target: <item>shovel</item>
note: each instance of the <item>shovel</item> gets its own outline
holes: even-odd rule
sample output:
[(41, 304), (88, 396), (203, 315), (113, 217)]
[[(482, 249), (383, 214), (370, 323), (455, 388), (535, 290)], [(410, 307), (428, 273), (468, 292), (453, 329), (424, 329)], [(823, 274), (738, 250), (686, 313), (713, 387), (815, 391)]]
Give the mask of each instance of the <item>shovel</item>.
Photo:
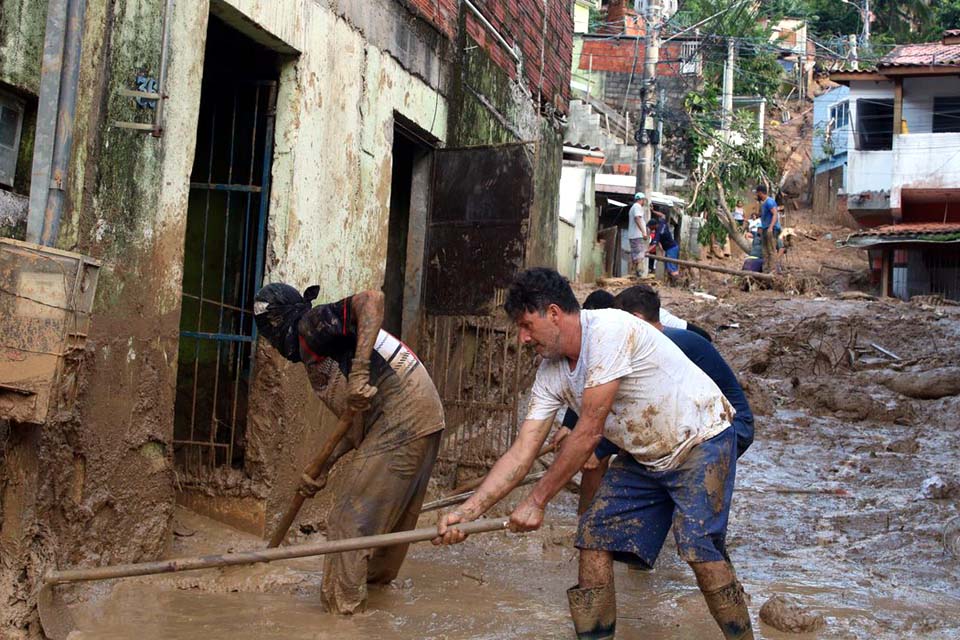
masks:
[[(345, 409), (339, 420), (334, 432), (325, 443), (323, 448), (305, 470), (304, 475), (316, 480), (320, 477), (325, 463), (351, 426), (355, 415), (354, 411), (350, 409)], [(275, 548), (280, 546), (293, 522), (296, 518), (306, 498), (298, 490), (290, 506), (279, 523), (269, 543), (269, 548)]]
[[(81, 569), (51, 570), (43, 578), (44, 583), (37, 602), (44, 633), (53, 640), (65, 640), (75, 628), (75, 623), (67, 605), (57, 598), (54, 587), (60, 584), (197, 570), (269, 562), (285, 559), (309, 557), (342, 552), (385, 547), (431, 540), (437, 536), (437, 527), (427, 527), (408, 531), (283, 547), (224, 554), (193, 557)], [(505, 530), (509, 523), (509, 519), (482, 519), (458, 525), (454, 527), (467, 535)]]

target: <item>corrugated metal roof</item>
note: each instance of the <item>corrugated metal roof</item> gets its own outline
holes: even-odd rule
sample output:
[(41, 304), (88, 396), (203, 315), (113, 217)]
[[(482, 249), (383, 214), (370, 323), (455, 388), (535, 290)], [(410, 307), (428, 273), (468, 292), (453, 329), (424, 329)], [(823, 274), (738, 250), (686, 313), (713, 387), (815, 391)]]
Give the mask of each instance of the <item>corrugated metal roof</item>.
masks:
[(938, 42), (899, 45), (880, 60), (878, 67), (917, 66), (950, 65), (960, 64), (960, 44), (952, 44), (948, 45)]

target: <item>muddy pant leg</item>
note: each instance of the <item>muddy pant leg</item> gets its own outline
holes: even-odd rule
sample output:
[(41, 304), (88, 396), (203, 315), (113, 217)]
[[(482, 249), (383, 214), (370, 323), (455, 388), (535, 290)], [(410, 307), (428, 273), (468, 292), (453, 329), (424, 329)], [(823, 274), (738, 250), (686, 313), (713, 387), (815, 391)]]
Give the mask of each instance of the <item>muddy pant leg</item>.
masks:
[[(386, 452), (364, 456), (362, 444), (356, 458), (344, 477), (349, 478), (329, 514), (327, 537), (332, 540), (381, 534), (393, 531), (409, 507), (418, 491), (421, 478), (429, 479), (436, 453), (436, 444), (427, 437), (418, 439)], [(322, 593), (322, 603), (328, 609), (345, 615), (364, 610), (367, 595), (368, 563), (375, 550), (367, 549), (325, 556)]]
[[(416, 527), (431, 474), (439, 449), (443, 432), (436, 432), (417, 441), (418, 448), (407, 455), (393, 461), (396, 466), (407, 465), (416, 463), (417, 467), (413, 482), (410, 488), (412, 497), (405, 511), (391, 532), (399, 532), (411, 530)], [(369, 583), (388, 583), (396, 578), (409, 548), (409, 543), (375, 550), (369, 561), (367, 579)]]
[(763, 267), (764, 273), (770, 273), (775, 271), (776, 261), (776, 241), (773, 228), (762, 230)]
[(690, 563), (711, 613), (727, 640), (753, 640), (753, 633), (744, 591), (730, 563), (717, 561), (718, 562)]

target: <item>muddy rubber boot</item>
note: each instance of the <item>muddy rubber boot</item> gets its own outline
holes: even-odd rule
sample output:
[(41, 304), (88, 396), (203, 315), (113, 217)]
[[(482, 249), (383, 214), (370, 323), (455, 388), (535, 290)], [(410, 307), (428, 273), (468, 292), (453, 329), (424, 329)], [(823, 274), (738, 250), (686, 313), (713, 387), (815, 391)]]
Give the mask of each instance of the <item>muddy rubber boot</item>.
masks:
[(571, 588), (567, 592), (571, 615), (577, 635), (578, 640), (607, 640), (615, 637), (616, 617), (616, 602), (614, 585), (611, 583), (605, 586), (589, 588), (581, 588), (577, 585)]
[(745, 594), (741, 584), (736, 580), (717, 590), (703, 593), (705, 599), (711, 614), (718, 624), (727, 640), (750, 640), (754, 639), (749, 613), (746, 605)]

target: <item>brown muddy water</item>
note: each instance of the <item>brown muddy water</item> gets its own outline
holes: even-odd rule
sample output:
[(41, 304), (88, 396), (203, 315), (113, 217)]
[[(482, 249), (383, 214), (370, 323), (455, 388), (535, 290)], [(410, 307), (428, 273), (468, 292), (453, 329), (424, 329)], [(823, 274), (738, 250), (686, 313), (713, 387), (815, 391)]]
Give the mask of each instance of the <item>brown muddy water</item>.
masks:
[[(915, 401), (892, 392), (878, 384), (888, 365), (862, 350), (853, 366), (824, 359), (823, 353), (844, 353), (854, 326), (860, 347), (873, 340), (917, 362), (904, 370), (921, 370), (960, 362), (960, 310), (945, 314), (915, 307), (812, 300), (786, 302), (753, 297), (748, 308), (675, 296), (668, 301), (688, 318), (711, 328), (738, 322), (741, 328), (717, 333), (717, 345), (741, 376), (758, 417), (757, 440), (739, 464), (728, 540), (731, 557), (751, 599), (750, 609), (758, 637), (774, 640), (931, 638), (960, 638), (960, 561), (943, 548), (943, 527), (960, 513), (957, 490), (937, 500), (920, 495), (921, 484), (935, 473), (954, 483), (958, 480), (960, 397)], [(66, 590), (81, 626), (71, 640), (230, 640), (255, 639), (323, 640), (336, 638), (425, 639), (573, 638), (564, 592), (576, 578), (575, 495), (563, 492), (548, 509), (545, 529), (522, 536), (500, 533), (475, 536), (453, 549), (415, 544), (395, 586), (372, 590), (367, 612), (346, 619), (323, 613), (319, 603), (321, 559), (307, 559), (254, 566), (115, 581)], [(720, 638), (687, 566), (679, 560), (671, 539), (651, 573), (617, 568), (618, 638), (655, 640)], [(180, 509), (173, 543), (169, 556), (254, 548), (265, 543)], [(783, 634), (759, 622), (759, 607), (774, 594), (794, 595), (806, 609), (826, 617), (826, 628), (813, 634)], [(799, 319), (822, 314), (822, 326), (797, 325)]]

